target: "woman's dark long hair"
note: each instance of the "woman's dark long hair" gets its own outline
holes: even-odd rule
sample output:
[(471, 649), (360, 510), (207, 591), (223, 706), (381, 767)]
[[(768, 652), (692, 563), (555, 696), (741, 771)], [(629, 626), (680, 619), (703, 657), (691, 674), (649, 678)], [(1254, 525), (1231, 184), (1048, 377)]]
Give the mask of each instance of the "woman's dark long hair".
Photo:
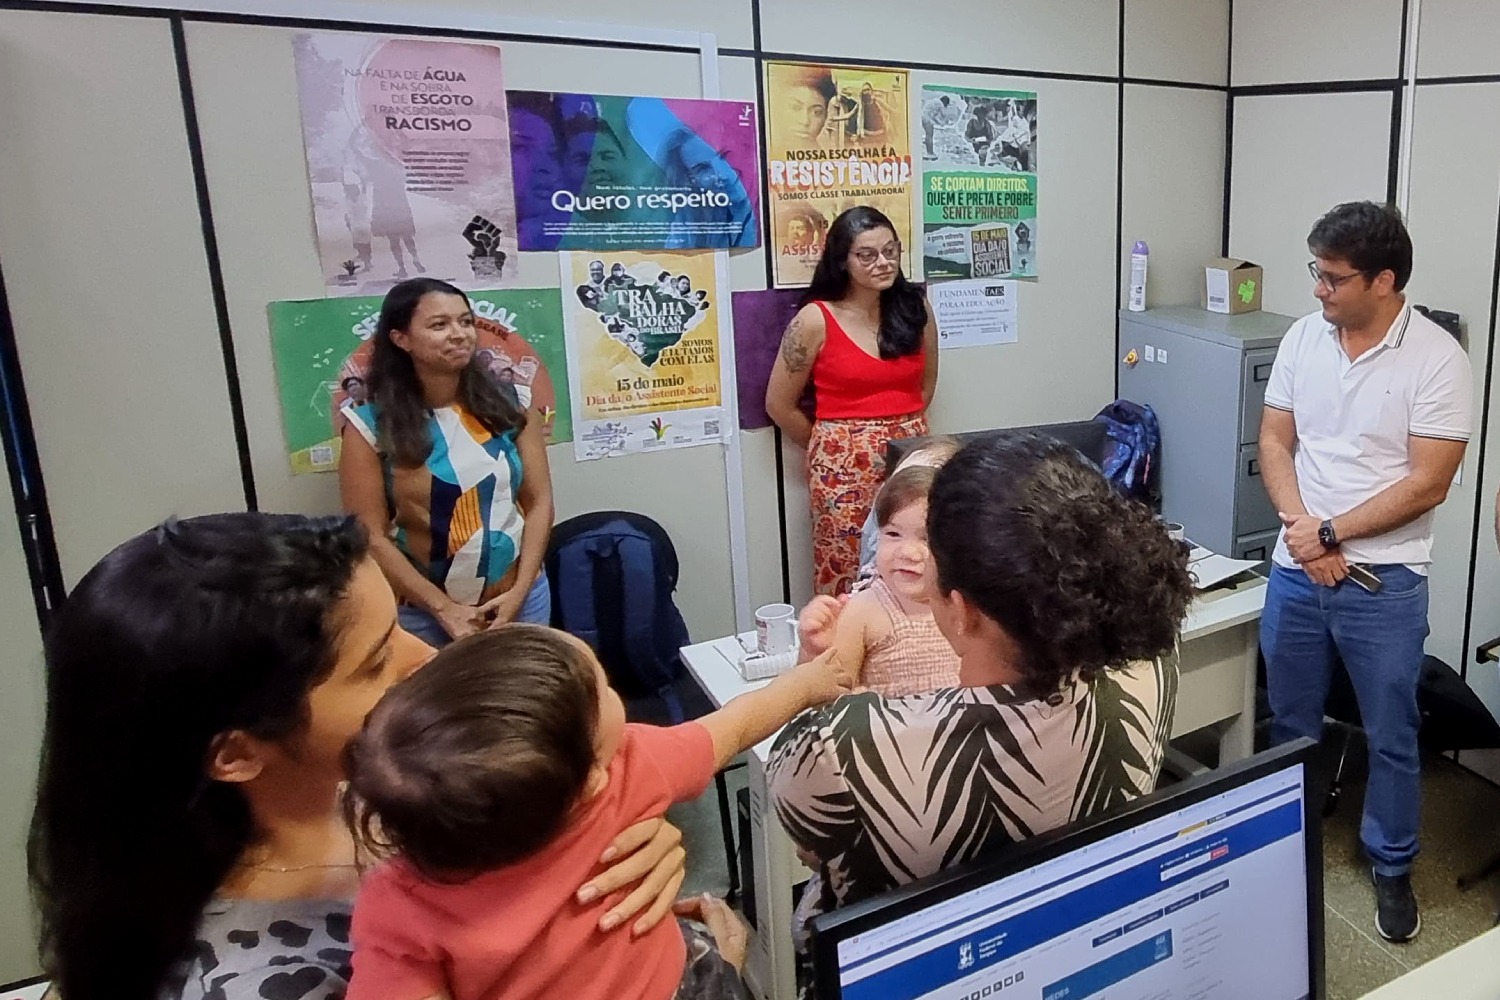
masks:
[[(421, 382), (410, 354), (392, 343), (391, 332), (408, 330), (421, 299), (428, 294), (447, 294), (469, 299), (460, 288), (439, 279), (420, 277), (398, 283), (385, 296), (373, 341), (373, 350), (367, 383), (376, 414), (377, 434), (382, 448), (398, 467), (420, 466), (431, 453), (432, 443), (427, 421), (430, 411), (425, 401)], [(477, 349), (459, 378), (457, 403), (493, 434), (518, 433), (526, 426), (526, 414), (499, 390), (478, 359)]]
[(40, 912), (42, 966), (68, 1000), (156, 1000), (177, 964), (185, 958), (203, 909), (254, 836), (249, 806), (240, 790), (205, 775), (215, 736), (236, 729), (269, 741), (294, 736), (307, 722), (308, 694), (332, 669), (340, 621), (332, 613), (367, 551), (367, 538), (353, 518), (233, 513), (167, 522), (118, 546), (82, 579), (59, 611), (46, 641), (47, 711), (36, 802), (28, 843), (29, 880)]
[(941, 591), (959, 593), (1002, 628), (1021, 650), (1020, 668), (1034, 690), (1043, 695), (1055, 692), (1076, 674), (1089, 681), (1101, 670), (1118, 668), (1171, 651), (1193, 595), (1186, 547), (1172, 540), (1149, 508), (1121, 494), (1069, 444), (1035, 434), (1002, 434), (970, 442), (937, 472), (928, 501), (928, 535)]
[[(864, 232), (880, 228), (888, 229), (895, 239), (896, 229), (888, 217), (873, 207), (857, 206), (841, 213), (829, 228), (820, 258), (809, 286), (801, 301), (802, 306), (814, 301), (840, 301), (847, 295), (850, 279), (848, 262), (854, 239)], [(880, 323), (878, 341), (880, 357), (887, 360), (914, 354), (922, 350), (923, 333), (927, 320), (927, 307), (922, 292), (905, 277), (898, 266), (895, 282), (880, 293)]]

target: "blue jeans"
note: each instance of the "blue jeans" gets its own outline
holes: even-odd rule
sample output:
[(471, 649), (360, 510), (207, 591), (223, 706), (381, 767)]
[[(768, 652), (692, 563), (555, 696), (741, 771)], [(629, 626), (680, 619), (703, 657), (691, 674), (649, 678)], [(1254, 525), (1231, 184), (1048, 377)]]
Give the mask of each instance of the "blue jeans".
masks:
[(1280, 743), (1302, 736), (1321, 739), (1324, 708), (1337, 658), (1343, 661), (1355, 691), (1369, 748), (1369, 771), (1360, 836), (1378, 875), (1406, 874), (1418, 852), (1420, 789), (1417, 689), (1428, 629), (1428, 579), (1401, 565), (1377, 565), (1372, 568), (1383, 586), (1373, 595), (1348, 578), (1331, 588), (1315, 585), (1301, 568), (1273, 567), (1260, 629), (1261, 647), (1266, 661), (1273, 742)]
[[(398, 620), (402, 629), (424, 641), (435, 649), (441, 649), (453, 641), (437, 618), (422, 608), (404, 603), (398, 607)], [(517, 614), (516, 621), (550, 625), (551, 613), (551, 603), (550, 588), (546, 572), (542, 569)]]

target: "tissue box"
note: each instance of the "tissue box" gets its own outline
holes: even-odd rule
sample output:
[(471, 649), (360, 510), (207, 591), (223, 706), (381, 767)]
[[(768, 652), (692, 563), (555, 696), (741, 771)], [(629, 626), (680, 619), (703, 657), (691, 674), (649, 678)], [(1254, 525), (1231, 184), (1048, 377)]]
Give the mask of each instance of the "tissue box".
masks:
[(741, 657), (738, 662), (739, 671), (746, 682), (772, 679), (796, 666), (798, 651), (794, 649), (785, 653), (769, 656), (757, 653), (750, 653)]

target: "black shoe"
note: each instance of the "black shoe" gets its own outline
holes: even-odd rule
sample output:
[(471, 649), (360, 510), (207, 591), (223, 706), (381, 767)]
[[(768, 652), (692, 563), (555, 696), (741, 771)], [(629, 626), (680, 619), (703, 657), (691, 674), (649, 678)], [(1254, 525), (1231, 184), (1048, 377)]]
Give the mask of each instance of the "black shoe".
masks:
[(1407, 942), (1416, 937), (1421, 927), (1420, 913), (1411, 885), (1410, 875), (1382, 876), (1372, 870), (1372, 877), (1376, 891), (1377, 901), (1376, 925), (1378, 933), (1386, 940), (1397, 943)]

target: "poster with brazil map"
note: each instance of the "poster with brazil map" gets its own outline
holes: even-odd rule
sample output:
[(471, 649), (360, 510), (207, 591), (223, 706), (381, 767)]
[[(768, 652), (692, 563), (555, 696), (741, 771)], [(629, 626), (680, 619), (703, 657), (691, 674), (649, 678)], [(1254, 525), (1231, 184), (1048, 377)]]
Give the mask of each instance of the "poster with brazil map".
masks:
[(565, 328), (576, 459), (585, 460), (720, 442), (726, 430), (723, 419), (721, 352), (730, 313), (726, 290), (719, 282), (718, 253), (620, 252), (561, 252)]

